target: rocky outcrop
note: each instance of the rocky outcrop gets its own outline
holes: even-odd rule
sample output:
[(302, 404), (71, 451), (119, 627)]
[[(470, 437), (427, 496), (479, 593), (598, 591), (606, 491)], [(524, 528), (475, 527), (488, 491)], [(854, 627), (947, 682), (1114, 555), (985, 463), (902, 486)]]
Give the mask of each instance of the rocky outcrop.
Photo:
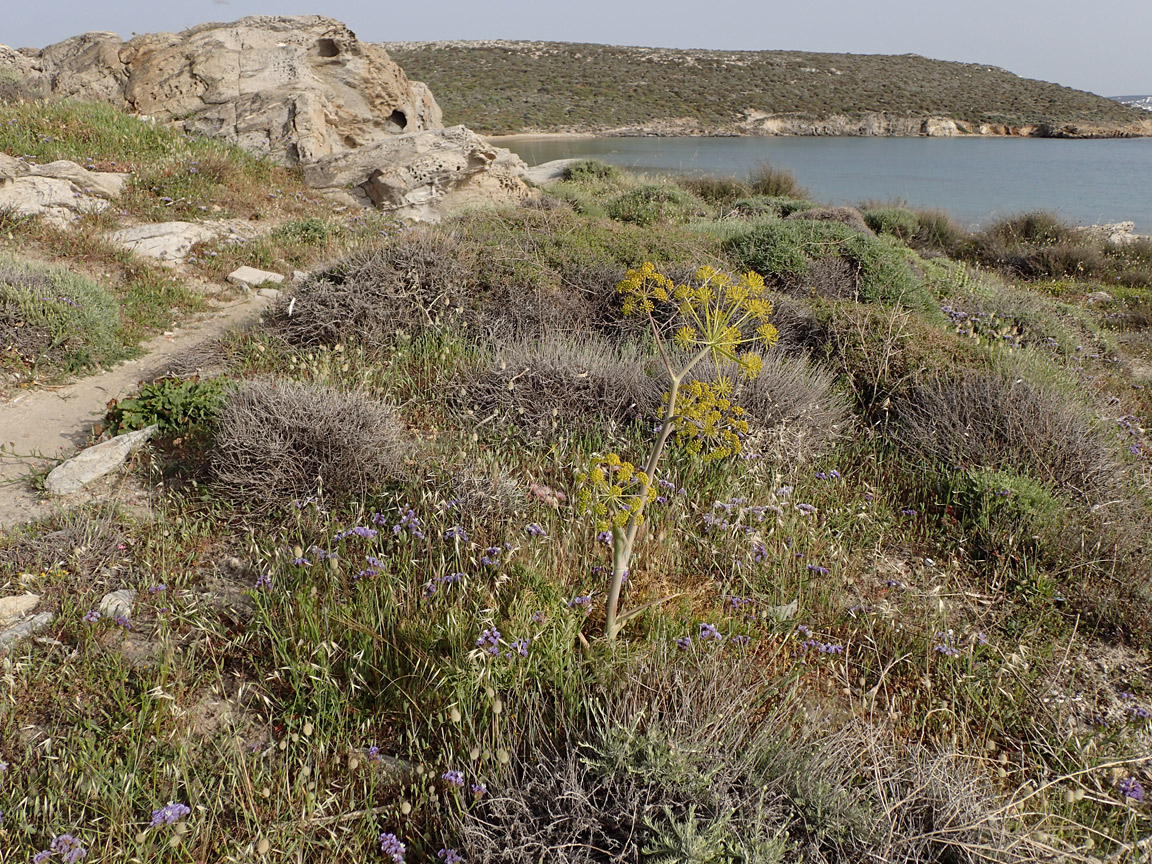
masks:
[(124, 43), (115, 33), (97, 32), (80, 35), (43, 49), (27, 62), (29, 84), (55, 96), (108, 102), (140, 114), (178, 123), (187, 131), (216, 136), (288, 163), (311, 161), (377, 143), (397, 134), (441, 128), (441, 112), (425, 85), (410, 81), (380, 46), (361, 42), (345, 24), (323, 16), (308, 15), (292, 17), (252, 16), (230, 24), (206, 24), (178, 33), (143, 34)]
[(462, 126), (443, 130), (440, 110), (427, 87), (406, 77), (381, 46), (359, 41), (351, 30), (334, 19), (311, 15), (291, 17), (254, 16), (229, 24), (205, 24), (177, 34), (144, 34), (124, 43), (114, 33), (88, 33), (45, 48), (33, 56), (0, 47), (0, 60), (27, 70), (28, 85), (56, 96), (104, 101), (196, 133), (224, 139), (285, 163), (303, 165), (307, 183), (336, 197), (348, 197), (365, 206), (376, 206), (406, 218), (434, 219), (447, 210), (477, 204), (518, 200), (535, 194), (519, 175), (525, 164), (508, 150), (491, 146)]
[(0, 153), (0, 208), (25, 216), (32, 215), (41, 216), (53, 224), (64, 226), (84, 213), (101, 212), (109, 207), (108, 199), (118, 197), (129, 175), (90, 171), (73, 162), (64, 160), (41, 165)]
[(397, 136), (380, 143), (303, 166), (305, 179), (310, 186), (332, 192), (347, 190), (359, 203), (394, 212), (399, 217), (421, 220), (435, 220), (441, 212), (494, 202), (521, 200), (535, 194), (522, 179), (521, 173), (527, 166), (520, 158), (506, 149), (494, 147), (462, 125), (442, 130)]

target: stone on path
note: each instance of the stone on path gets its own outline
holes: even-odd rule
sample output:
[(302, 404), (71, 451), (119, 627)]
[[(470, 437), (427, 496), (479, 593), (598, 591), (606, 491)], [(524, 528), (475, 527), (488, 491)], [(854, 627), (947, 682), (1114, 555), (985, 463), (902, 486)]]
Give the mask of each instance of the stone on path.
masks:
[(278, 273), (262, 270), (247, 266), (241, 266), (227, 276), (227, 280), (231, 283), (247, 289), (251, 289), (268, 282), (279, 284), (284, 281), (284, 276)]
[(45, 482), (45, 489), (56, 496), (75, 492), (97, 479), (113, 471), (125, 463), (130, 455), (156, 432), (157, 426), (153, 425), (141, 430), (130, 432), (84, 450), (51, 471)]

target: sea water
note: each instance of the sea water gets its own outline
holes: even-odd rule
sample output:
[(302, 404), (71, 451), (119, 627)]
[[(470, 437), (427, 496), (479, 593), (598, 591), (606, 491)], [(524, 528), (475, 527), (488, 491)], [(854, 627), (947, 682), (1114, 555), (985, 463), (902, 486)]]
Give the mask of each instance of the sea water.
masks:
[(833, 138), (777, 137), (705, 138), (596, 138), (528, 136), (497, 139), (532, 165), (561, 158), (592, 158), (652, 174), (675, 173), (744, 177), (767, 159), (773, 166), (790, 170), (815, 199), (832, 204), (889, 201), (942, 209), (970, 228), (1025, 211), (1050, 210), (1072, 224), (1087, 225), (1133, 220), (1137, 233), (1152, 234), (1152, 139), (1077, 140), (965, 137), (955, 138)]

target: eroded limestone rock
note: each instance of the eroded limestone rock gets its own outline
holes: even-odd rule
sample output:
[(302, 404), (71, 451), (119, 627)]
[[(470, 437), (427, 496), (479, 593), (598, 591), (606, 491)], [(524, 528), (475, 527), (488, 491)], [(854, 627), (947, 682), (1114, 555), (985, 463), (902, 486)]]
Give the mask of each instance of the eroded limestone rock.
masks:
[(90, 171), (73, 162), (63, 160), (41, 165), (0, 153), (0, 207), (20, 215), (42, 216), (53, 224), (66, 225), (83, 213), (100, 212), (110, 207), (107, 198), (119, 197), (128, 175)]
[(29, 83), (53, 95), (106, 102), (163, 122), (174, 121), (187, 131), (218, 137), (288, 163), (305, 162), (372, 144), (400, 133), (441, 128), (441, 112), (426, 86), (410, 80), (380, 46), (362, 42), (341, 22), (315, 14), (287, 17), (259, 15), (228, 23), (204, 24), (182, 32), (145, 34), (124, 42), (115, 33), (89, 33), (46, 47), (31, 59)]

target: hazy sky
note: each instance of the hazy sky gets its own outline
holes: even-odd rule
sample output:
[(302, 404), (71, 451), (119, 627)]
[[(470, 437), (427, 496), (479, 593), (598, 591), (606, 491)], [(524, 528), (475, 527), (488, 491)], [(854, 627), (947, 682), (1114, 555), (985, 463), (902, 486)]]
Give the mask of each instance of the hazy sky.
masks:
[(133, 32), (175, 31), (206, 21), (229, 21), (253, 14), (324, 14), (344, 21), (365, 41), (460, 39), (534, 39), (652, 46), (742, 49), (785, 49), (861, 53), (915, 53), (930, 57), (1000, 66), (1023, 76), (1043, 79), (1109, 96), (1152, 93), (1152, 0), (1112, 0), (1101, 8), (1086, 0), (774, 0), (582, 0), (409, 0), (402, 2), (347, 0), (49, 0), (40, 2), (2, 1), (6, 8), (0, 18), (0, 44), (40, 47), (89, 30), (111, 30), (128, 39)]

